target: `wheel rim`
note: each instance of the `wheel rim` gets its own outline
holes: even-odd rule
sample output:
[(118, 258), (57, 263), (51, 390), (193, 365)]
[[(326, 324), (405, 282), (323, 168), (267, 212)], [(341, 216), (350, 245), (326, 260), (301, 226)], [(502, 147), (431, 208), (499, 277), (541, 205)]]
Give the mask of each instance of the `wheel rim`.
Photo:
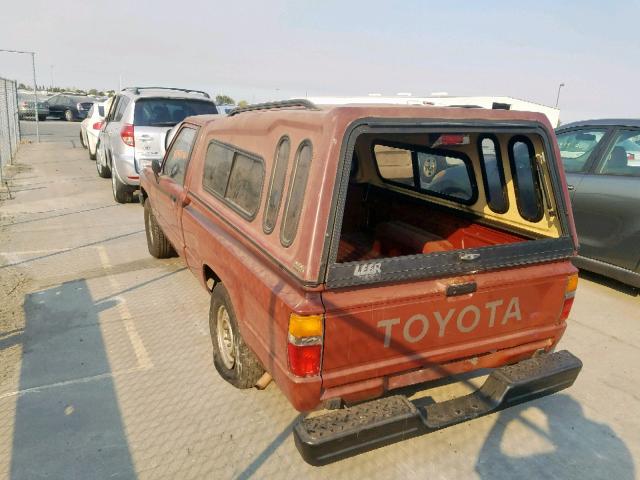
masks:
[(221, 358), (225, 367), (231, 370), (235, 364), (235, 358), (234, 337), (229, 315), (225, 305), (220, 305), (216, 313), (218, 349), (221, 355)]

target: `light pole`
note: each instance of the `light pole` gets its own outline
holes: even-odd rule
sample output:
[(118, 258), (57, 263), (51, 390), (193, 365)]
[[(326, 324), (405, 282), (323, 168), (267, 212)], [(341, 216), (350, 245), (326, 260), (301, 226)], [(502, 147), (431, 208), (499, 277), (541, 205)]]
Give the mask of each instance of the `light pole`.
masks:
[(555, 107), (556, 108), (558, 108), (560, 94), (561, 88), (565, 86), (565, 84), (564, 83), (560, 83), (558, 87), (557, 96)]
[(32, 58), (32, 66), (34, 89), (34, 114), (36, 126), (36, 133), (37, 143), (41, 142), (40, 141), (39, 130), (38, 106), (37, 87), (36, 77), (35, 60), (35, 52), (27, 51), (23, 51), (4, 49), (0, 49), (0, 52), (4, 52), (22, 54), (30, 54)]

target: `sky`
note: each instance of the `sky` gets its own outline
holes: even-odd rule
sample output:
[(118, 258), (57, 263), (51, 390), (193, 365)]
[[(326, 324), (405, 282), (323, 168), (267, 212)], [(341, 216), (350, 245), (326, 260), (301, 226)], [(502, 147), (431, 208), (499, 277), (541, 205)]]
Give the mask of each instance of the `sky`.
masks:
[[(409, 92), (418, 97), (444, 91), (452, 95), (506, 95), (554, 106), (559, 83), (564, 83), (559, 102), (562, 123), (588, 118), (640, 117), (640, 95), (636, 94), (640, 71), (640, 1), (558, 1), (540, 0), (522, 5), (514, 1), (455, 1), (405, 0), (401, 2), (329, 0), (204, 1), (96, 0), (4, 1), (0, 7), (0, 48), (35, 51), (38, 84), (83, 88), (112, 89), (128, 86), (172, 86), (203, 89), (215, 95), (221, 93), (252, 102), (303, 96), (347, 96)], [(31, 56), (0, 53), (0, 76), (31, 83)]]

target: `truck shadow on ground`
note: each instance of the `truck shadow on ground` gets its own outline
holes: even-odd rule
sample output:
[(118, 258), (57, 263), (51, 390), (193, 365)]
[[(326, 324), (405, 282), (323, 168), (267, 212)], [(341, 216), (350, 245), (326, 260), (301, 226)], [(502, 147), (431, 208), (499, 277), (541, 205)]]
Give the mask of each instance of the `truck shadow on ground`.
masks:
[[(507, 409), (501, 412), (483, 444), (474, 469), (482, 479), (510, 478), (591, 478), (598, 479), (613, 478), (623, 480), (636, 478), (632, 456), (625, 444), (608, 425), (592, 421), (585, 417), (582, 406), (570, 396), (565, 394), (557, 394), (529, 404), (524, 404)], [(543, 452), (522, 456), (510, 455), (504, 451), (511, 448), (522, 449), (522, 445), (509, 445), (510, 441), (523, 438), (508, 433), (509, 427), (517, 423), (527, 428), (527, 436), (531, 441), (526, 448), (532, 448), (537, 444), (544, 445)], [(540, 426), (540, 422), (533, 423), (524, 415), (528, 409), (536, 409), (546, 417), (546, 429)]]
[(105, 301), (98, 305), (93, 301), (85, 279), (71, 281), (27, 295), (24, 302), (25, 326), (22, 336), (23, 352), (15, 415), (11, 468), (11, 479), (40, 478), (60, 478), (75, 479), (116, 477), (121, 478), (134, 478), (135, 472), (122, 420), (112, 374), (99, 320), (99, 313), (116, 305), (115, 301)]

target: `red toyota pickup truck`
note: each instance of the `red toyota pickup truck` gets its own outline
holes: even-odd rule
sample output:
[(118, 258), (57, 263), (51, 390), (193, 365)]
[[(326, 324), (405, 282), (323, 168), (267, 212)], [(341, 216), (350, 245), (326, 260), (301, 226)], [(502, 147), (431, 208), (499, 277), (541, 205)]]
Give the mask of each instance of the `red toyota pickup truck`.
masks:
[[(243, 389), (270, 375), (294, 407), (302, 412), (325, 407), (329, 412), (300, 421), (294, 429), (294, 440), (305, 460), (316, 466), (416, 435), (426, 433), (570, 387), (581, 369), (581, 361), (567, 351), (554, 351), (565, 329), (577, 285), (577, 274), (569, 259), (576, 253), (577, 241), (563, 172), (553, 130), (543, 115), (523, 112), (418, 106), (344, 106), (323, 108), (302, 100), (254, 105), (234, 110), (227, 116), (188, 117), (178, 128), (163, 159), (142, 170), (140, 193), (150, 254), (160, 258), (178, 253), (212, 296), (209, 315), (215, 367), (225, 380)], [(493, 368), (482, 387), (470, 395), (428, 406), (396, 393), (402, 387), (419, 385), (465, 372)]]

